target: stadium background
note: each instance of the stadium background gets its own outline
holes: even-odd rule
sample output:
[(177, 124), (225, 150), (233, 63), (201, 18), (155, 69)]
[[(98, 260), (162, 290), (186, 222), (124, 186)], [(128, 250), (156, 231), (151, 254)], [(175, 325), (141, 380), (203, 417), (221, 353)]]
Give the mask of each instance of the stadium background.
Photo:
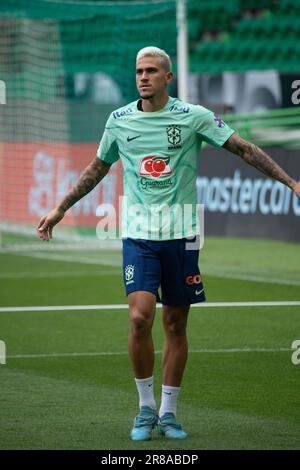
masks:
[[(99, 244), (95, 236), (96, 208), (100, 203), (112, 203), (117, 207), (122, 188), (121, 164), (114, 165), (102, 184), (70, 210), (51, 244), (41, 244), (35, 234), (35, 227), (40, 217), (55, 205), (94, 155), (110, 111), (136, 98), (134, 68), (137, 49), (152, 44), (169, 51), (174, 63), (175, 79), (169, 94), (177, 95), (176, 1), (128, 2), (20, 0), (0, 2), (0, 172), (1, 274), (0, 340), (5, 341), (7, 352), (6, 365), (0, 360), (1, 391), (3, 399), (0, 448), (63, 448), (134, 449), (127, 436), (136, 408), (136, 396), (126, 351), (125, 307), (116, 308), (125, 301), (121, 277), (121, 256), (114, 244)], [(190, 322), (190, 357), (182, 393), (180, 419), (190, 431), (191, 438), (184, 443), (165, 443), (155, 437), (150, 448), (299, 448), (299, 368), (291, 363), (291, 343), (300, 336), (299, 310), (300, 284), (299, 254), (300, 204), (286, 187), (266, 178), (226, 152), (205, 147), (199, 160), (198, 194), (200, 202), (205, 204), (205, 241), (201, 262), (209, 302), (218, 304), (194, 309)], [(188, 0), (186, 4), (188, 24), (189, 100), (214, 110), (244, 137), (262, 146), (296, 179), (300, 180), (300, 91), (300, 53), (297, 45), (300, 35), (300, 0), (232, 0), (225, 2)], [(157, 319), (154, 332), (158, 351), (162, 349), (161, 329)], [(106, 434), (103, 424), (112, 423)], [(155, 388), (159, 397), (159, 378)], [(158, 359), (156, 374), (161, 372)]]

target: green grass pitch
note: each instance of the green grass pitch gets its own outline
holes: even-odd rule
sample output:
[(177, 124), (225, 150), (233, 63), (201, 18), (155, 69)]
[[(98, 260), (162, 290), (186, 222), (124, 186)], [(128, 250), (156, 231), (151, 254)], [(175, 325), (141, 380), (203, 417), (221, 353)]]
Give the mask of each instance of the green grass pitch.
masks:
[[(0, 340), (5, 341), (7, 352), (6, 364), (0, 364), (1, 403), (0, 422), (0, 449), (148, 449), (300, 449), (300, 365), (292, 365), (292, 341), (300, 338), (300, 305), (270, 306), (195, 307), (191, 309), (188, 329), (190, 354), (178, 402), (178, 419), (190, 436), (184, 441), (167, 441), (154, 431), (152, 441), (143, 443), (130, 442), (129, 435), (133, 419), (138, 410), (138, 399), (127, 351), (128, 313), (127, 309), (111, 310), (24, 311), (10, 312), (0, 311)], [(115, 251), (77, 252), (48, 250), (48, 246), (41, 245), (41, 251), (0, 252), (1, 307), (16, 307), (117, 304), (126, 303), (121, 275), (121, 254)], [(268, 241), (207, 238), (200, 256), (200, 264), (205, 284), (208, 302), (300, 301), (300, 245)], [(155, 392), (158, 405), (160, 401), (162, 335), (161, 312), (158, 308), (153, 332), (156, 349)]]

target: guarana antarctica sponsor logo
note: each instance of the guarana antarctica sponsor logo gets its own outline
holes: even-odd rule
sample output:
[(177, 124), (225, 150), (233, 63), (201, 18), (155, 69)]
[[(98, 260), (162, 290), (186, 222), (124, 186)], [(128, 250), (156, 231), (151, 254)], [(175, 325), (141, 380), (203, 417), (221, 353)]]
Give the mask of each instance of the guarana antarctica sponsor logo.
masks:
[(140, 169), (139, 173), (141, 177), (140, 181), (142, 189), (153, 188), (153, 187), (162, 188), (170, 186), (172, 182), (170, 177), (167, 177), (173, 173), (172, 168), (170, 164), (170, 157), (159, 155), (151, 155), (143, 158), (140, 165)]

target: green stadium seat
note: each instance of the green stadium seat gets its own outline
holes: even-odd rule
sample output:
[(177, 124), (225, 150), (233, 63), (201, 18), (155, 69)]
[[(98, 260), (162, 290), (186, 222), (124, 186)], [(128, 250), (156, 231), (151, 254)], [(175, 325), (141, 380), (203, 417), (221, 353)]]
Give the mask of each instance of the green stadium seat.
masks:
[(200, 38), (200, 35), (202, 24), (199, 18), (196, 16), (197, 17), (192, 17), (188, 19), (189, 41), (194, 41)]
[(273, 9), (275, 6), (275, 4), (273, 0), (242, 0), (241, 3), (241, 9), (248, 10), (268, 9)]
[(229, 2), (225, 2), (222, 0), (214, 0), (213, 2), (210, 0), (190, 0), (188, 3), (188, 14), (189, 18), (194, 17), (198, 17), (203, 25), (203, 29), (210, 31), (215, 31), (226, 30), (231, 29), (232, 25), (232, 20), (239, 15), (239, 0), (232, 0)]
[(282, 14), (286, 14), (299, 13), (300, 11), (300, 0), (281, 0), (279, 3), (278, 7)]

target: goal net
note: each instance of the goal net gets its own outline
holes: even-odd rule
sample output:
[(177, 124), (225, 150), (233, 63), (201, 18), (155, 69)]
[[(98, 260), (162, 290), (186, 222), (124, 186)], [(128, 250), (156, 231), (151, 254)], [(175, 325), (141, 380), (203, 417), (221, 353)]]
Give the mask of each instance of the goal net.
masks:
[[(137, 51), (144, 46), (153, 45), (167, 50), (176, 64), (176, 1), (129, 1), (123, 2), (32, 0), (7, 0), (0, 3), (0, 179), (1, 189), (0, 202), (1, 246), (26, 250), (30, 246), (41, 248), (41, 242), (36, 236), (35, 230), (39, 219), (58, 203), (94, 156), (110, 111), (138, 98), (135, 83), (135, 59)], [(118, 199), (122, 192), (122, 170), (119, 162), (112, 166), (109, 175), (93, 191), (74, 206), (55, 230), (54, 246), (70, 244), (73, 248), (78, 241), (80, 247), (97, 246), (101, 244), (96, 236), (96, 227), (99, 220), (95, 211), (100, 204), (113, 204), (118, 215)]]

